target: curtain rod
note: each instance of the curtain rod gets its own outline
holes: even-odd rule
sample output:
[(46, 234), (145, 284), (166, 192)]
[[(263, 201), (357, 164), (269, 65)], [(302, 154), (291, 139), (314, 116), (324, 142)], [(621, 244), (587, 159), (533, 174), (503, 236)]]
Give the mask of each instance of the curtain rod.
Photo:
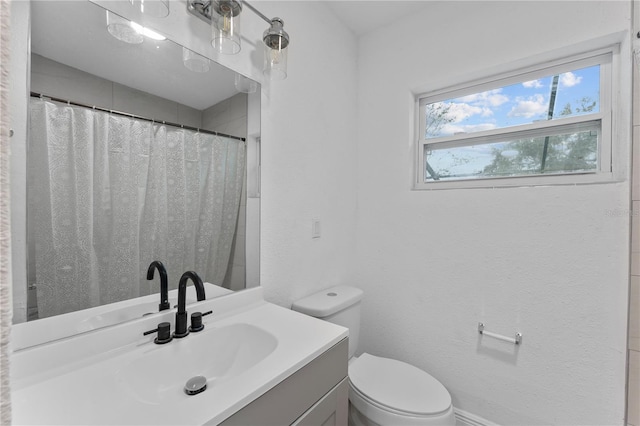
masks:
[(196, 131), (202, 133), (239, 140), (245, 142), (245, 138), (208, 130), (185, 125), (169, 122), (156, 120), (141, 116), (124, 112), (103, 108), (101, 107), (88, 105), (43, 94), (35, 92), (30, 92), (31, 97), (50, 100), (70, 105), (77, 106), (109, 113), (110, 114), (146, 121), (184, 129)]

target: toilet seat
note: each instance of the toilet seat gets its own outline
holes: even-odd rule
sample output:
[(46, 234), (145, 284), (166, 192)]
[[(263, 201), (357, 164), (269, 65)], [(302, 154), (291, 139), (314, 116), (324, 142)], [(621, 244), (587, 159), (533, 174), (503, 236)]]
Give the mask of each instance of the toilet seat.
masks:
[(418, 417), (439, 415), (451, 409), (451, 397), (445, 387), (428, 373), (412, 365), (396, 360), (379, 357), (365, 353), (349, 364), (349, 380), (354, 390), (364, 399), (384, 410), (397, 414)]

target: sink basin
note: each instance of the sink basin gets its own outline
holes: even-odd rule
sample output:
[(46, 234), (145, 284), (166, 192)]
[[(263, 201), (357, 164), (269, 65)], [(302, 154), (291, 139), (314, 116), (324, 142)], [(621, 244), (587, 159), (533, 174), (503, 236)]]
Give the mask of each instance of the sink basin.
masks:
[(191, 333), (184, 339), (175, 339), (166, 345), (156, 345), (140, 352), (139, 356), (119, 370), (115, 379), (118, 386), (143, 403), (154, 404), (165, 403), (183, 394), (185, 383), (194, 376), (205, 376), (208, 389), (234, 377), (254, 366), (273, 352), (277, 345), (277, 339), (271, 334), (253, 325), (239, 323), (217, 328), (210, 328), (198, 333)]

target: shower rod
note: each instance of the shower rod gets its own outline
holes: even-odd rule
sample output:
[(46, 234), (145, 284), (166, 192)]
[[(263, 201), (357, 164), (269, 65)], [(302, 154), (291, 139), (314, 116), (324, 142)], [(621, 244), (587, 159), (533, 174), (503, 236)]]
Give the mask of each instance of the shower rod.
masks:
[(84, 104), (77, 102), (63, 99), (35, 92), (30, 92), (31, 97), (49, 100), (69, 105), (82, 107), (112, 114), (154, 123), (195, 131), (202, 133), (238, 140), (245, 142), (245, 138), (199, 128), (176, 123), (169, 122), (161, 120), (157, 120), (125, 112), (118, 111), (90, 105)]

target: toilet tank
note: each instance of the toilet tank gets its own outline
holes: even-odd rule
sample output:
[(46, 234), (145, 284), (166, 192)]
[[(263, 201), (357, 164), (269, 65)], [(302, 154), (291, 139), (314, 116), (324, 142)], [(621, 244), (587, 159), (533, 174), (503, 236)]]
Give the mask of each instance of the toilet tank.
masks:
[(358, 345), (360, 325), (360, 309), (363, 292), (358, 288), (347, 286), (336, 286), (318, 292), (294, 302), (291, 309), (314, 317), (340, 325), (349, 329), (349, 359), (355, 354)]

